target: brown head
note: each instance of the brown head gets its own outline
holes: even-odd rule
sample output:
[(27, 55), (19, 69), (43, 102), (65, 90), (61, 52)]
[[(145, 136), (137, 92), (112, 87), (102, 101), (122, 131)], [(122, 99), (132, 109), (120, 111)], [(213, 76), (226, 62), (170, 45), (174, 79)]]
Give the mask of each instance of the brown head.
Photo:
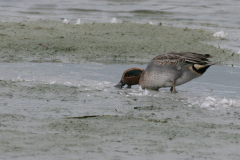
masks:
[(126, 83), (128, 86), (128, 88), (131, 88), (131, 85), (135, 85), (139, 84), (139, 80), (141, 76), (141, 75), (144, 70), (143, 70), (139, 68), (131, 68), (129, 69), (124, 72), (120, 81), (117, 85), (114, 86), (117, 87), (122, 88)]

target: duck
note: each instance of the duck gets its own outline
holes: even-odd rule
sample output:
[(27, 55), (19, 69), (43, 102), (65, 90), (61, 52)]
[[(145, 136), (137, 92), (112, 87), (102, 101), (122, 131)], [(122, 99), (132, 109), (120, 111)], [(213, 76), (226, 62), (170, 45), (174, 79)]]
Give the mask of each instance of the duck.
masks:
[(125, 85), (127, 85), (127, 88), (131, 88), (132, 85), (140, 85), (143, 89), (158, 90), (165, 87), (171, 87), (170, 90), (173, 93), (177, 93), (176, 86), (186, 83), (190, 81), (203, 75), (210, 66), (216, 64), (207, 59), (213, 57), (208, 54), (201, 54), (190, 52), (169, 52), (171, 53), (162, 54), (155, 57), (149, 62), (145, 70), (138, 68), (131, 68), (123, 72), (120, 82), (114, 87), (122, 88)]

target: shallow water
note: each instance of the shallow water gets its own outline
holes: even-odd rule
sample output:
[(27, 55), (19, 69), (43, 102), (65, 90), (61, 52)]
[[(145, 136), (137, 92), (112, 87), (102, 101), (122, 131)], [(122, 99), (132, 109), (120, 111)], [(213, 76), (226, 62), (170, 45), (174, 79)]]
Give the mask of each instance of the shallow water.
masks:
[[(158, 91), (142, 90), (137, 85), (130, 89), (118, 89), (113, 87), (120, 80), (122, 72), (131, 67), (145, 68), (147, 65), (108, 65), (97, 63), (40, 63), (20, 62), (18, 63), (0, 63), (0, 135), (0, 159), (145, 159), (156, 159), (160, 157), (167, 159), (239, 159), (240, 119), (240, 93), (239, 88), (240, 66), (221, 66), (217, 65), (210, 67), (203, 76), (181, 86), (177, 86), (178, 94), (171, 94), (168, 88), (163, 88)], [(128, 1), (103, 0), (99, 1), (65, 1), (55, 0), (50, 2), (45, 0), (39, 2), (27, 0), (15, 1), (0, 1), (0, 21), (16, 21), (46, 19), (52, 19), (60, 21), (61, 18), (67, 18), (71, 23), (75, 23), (79, 17), (82, 23), (103, 22), (108, 22), (115, 17), (117, 24), (126, 21), (141, 23), (151, 22), (156, 25), (161, 22), (165, 25), (170, 25), (193, 28), (204, 28), (215, 32), (222, 30), (228, 34), (227, 38), (219, 40), (220, 47), (231, 48), (236, 54), (239, 50), (239, 44), (240, 2), (235, 0), (227, 1), (221, 0), (190, 2), (186, 0), (179, 2), (177, 0), (167, 1), (150, 0)], [(90, 116), (97, 115), (97, 117), (81, 118), (81, 116)]]
[[(168, 88), (163, 88), (159, 90), (159, 92), (139, 89), (139, 86), (135, 86), (131, 89), (119, 89), (112, 87), (118, 83), (124, 70), (133, 67), (138, 67), (144, 69), (147, 65), (107, 65), (96, 63), (77, 64), (57, 63), (27, 63), (1, 63), (1, 71), (0, 69), (1, 80), (8, 82), (14, 82), (20, 89), (16, 89), (12, 96), (17, 101), (6, 102), (9, 106), (13, 103), (20, 104), (24, 107), (26, 107), (25, 100), (29, 98), (28, 102), (34, 103), (35, 100), (40, 100), (41, 102), (35, 104), (34, 108), (41, 108), (42, 101), (47, 101), (49, 105), (53, 100), (53, 105), (61, 105), (62, 102), (69, 106), (73, 106), (70, 116), (79, 116), (91, 114), (103, 114), (107, 111), (109, 115), (115, 113), (115, 110), (106, 111), (111, 107), (118, 110), (122, 108), (122, 102), (116, 103), (120, 99), (125, 102), (130, 97), (135, 97), (139, 98), (144, 96), (149, 97), (169, 97), (175, 100), (182, 99), (180, 103), (183, 102), (191, 106), (195, 106), (199, 108), (213, 109), (232, 109), (239, 107), (240, 89), (238, 80), (240, 77), (240, 69), (238, 66), (234, 67), (226, 66), (212, 66), (203, 76), (183, 85), (176, 87), (180, 94), (171, 94)], [(101, 106), (106, 106), (102, 108), (98, 106), (99, 101), (101, 101)], [(11, 107), (11, 109), (19, 109), (19, 105), (16, 105), (17, 108)], [(85, 107), (85, 102), (88, 101), (88, 107)], [(65, 115), (58, 114), (54, 116), (67, 116)], [(21, 93), (22, 90), (28, 93)], [(32, 92), (29, 96), (28, 92)], [(42, 115), (46, 115), (45, 111)], [(39, 116), (42, 114), (39, 111)], [(79, 109), (81, 106), (81, 112)], [(72, 110), (78, 110), (76, 112)]]
[[(22, 63), (0, 63), (1, 87), (0, 96), (1, 114), (0, 119), (1, 141), (1, 159), (37, 159), (41, 158), (50, 159), (79, 159), (79, 153), (83, 159), (104, 159), (108, 158), (117, 159), (155, 159), (162, 157), (173, 159), (179, 158), (184, 159), (190, 158), (199, 159), (209, 158), (213, 159), (226, 158), (237, 159), (240, 155), (236, 149), (240, 135), (239, 131), (240, 107), (240, 94), (238, 82), (240, 75), (240, 68), (228, 66), (211, 66), (203, 76), (183, 85), (177, 87), (178, 94), (171, 94), (168, 88), (163, 88), (158, 91), (142, 90), (137, 86), (130, 89), (120, 89), (113, 87), (120, 79), (122, 72), (127, 69), (133, 67), (145, 68), (147, 65), (107, 65), (96, 63), (70, 64), (64, 63), (34, 63), (24, 62)], [(96, 115), (101, 117), (83, 118), (77, 119), (73, 117), (89, 116)]]

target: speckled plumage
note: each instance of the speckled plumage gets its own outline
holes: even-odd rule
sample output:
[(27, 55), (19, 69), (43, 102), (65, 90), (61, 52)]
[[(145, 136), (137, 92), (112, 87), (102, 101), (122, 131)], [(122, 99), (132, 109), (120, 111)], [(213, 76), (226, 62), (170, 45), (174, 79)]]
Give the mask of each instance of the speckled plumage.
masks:
[[(149, 62), (147, 67), (144, 71), (140, 69), (136, 68), (132, 68), (124, 72), (121, 81), (115, 86), (120, 88), (126, 84), (129, 86), (136, 84), (140, 84), (143, 89), (148, 89), (157, 90), (163, 87), (171, 87), (171, 92), (177, 92), (175, 86), (183, 84), (190, 81), (195, 78), (201, 76), (213, 63), (207, 59), (211, 57), (208, 53), (204, 55), (190, 52), (179, 52), (181, 53), (170, 52), (170, 53), (159, 55), (154, 58)], [(127, 74), (129, 71), (139, 73), (135, 75), (131, 75), (131, 77), (128, 77)], [(128, 84), (127, 81), (127, 79), (130, 83), (130, 79), (134, 80), (134, 83)], [(139, 83), (136, 82), (139, 80)]]
[[(150, 61), (147, 67), (140, 77), (139, 84), (140, 84), (142, 88), (157, 90), (160, 88), (165, 87), (174, 87), (170, 89), (175, 92), (176, 92), (175, 86), (177, 86), (185, 83), (191, 80), (200, 76), (205, 72), (207, 68), (213, 64), (212, 62), (208, 61), (207, 57), (208, 58), (212, 56), (205, 54), (205, 55), (194, 53), (189, 52), (185, 52), (177, 53), (172, 52), (166, 54), (157, 56)], [(197, 68), (193, 66), (196, 64)]]

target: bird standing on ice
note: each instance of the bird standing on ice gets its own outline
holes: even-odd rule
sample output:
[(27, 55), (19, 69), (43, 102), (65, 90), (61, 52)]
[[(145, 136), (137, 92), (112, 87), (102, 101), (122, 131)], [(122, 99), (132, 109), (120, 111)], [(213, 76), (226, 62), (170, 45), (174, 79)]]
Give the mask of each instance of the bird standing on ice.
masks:
[(133, 85), (139, 84), (143, 89), (148, 89), (157, 90), (163, 87), (171, 87), (170, 91), (176, 93), (176, 86), (183, 84), (190, 81), (195, 78), (201, 76), (213, 63), (207, 59), (211, 57), (209, 54), (200, 54), (189, 52), (183, 52), (179, 53), (171, 52), (170, 53), (159, 55), (152, 59), (148, 64), (147, 68), (144, 70), (137, 68), (132, 68), (125, 71), (122, 76), (121, 80), (115, 87), (122, 88), (126, 83), (129, 89)]

